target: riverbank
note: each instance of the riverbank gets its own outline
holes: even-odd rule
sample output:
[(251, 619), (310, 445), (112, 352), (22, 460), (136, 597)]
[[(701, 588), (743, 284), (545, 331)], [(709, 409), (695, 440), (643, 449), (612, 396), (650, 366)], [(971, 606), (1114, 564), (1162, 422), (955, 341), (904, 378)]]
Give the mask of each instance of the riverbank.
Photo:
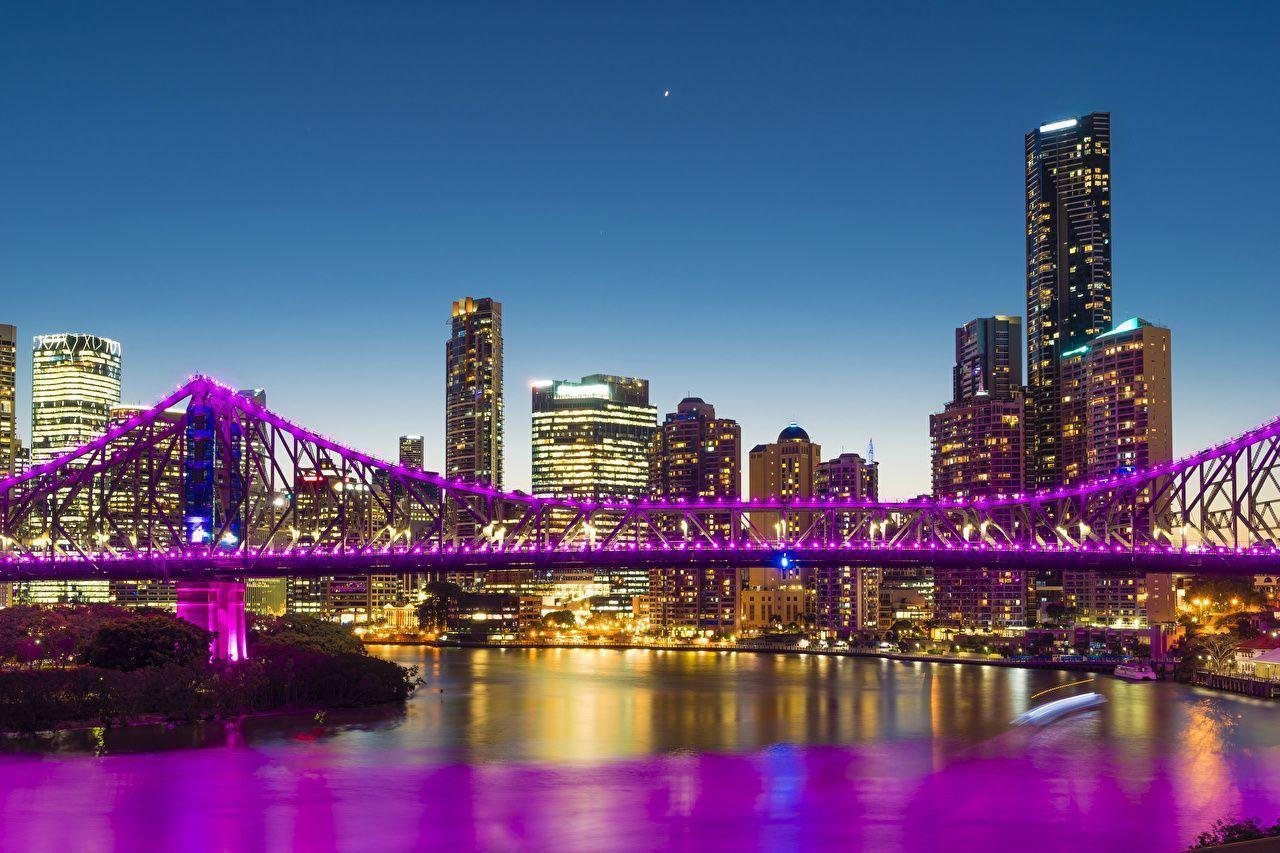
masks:
[(386, 641), (366, 641), (366, 645), (405, 646), (424, 646), (441, 648), (548, 649), (603, 649), (690, 652), (745, 652), (780, 655), (790, 654), (839, 657), (876, 658), (907, 662), (944, 663), (1041, 670), (1112, 673), (1117, 665), (1117, 661), (1061, 661), (1015, 660), (1005, 658), (894, 652), (868, 649), (839, 649), (801, 648), (765, 644), (701, 645), (602, 642), (596, 643), (507, 641), (502, 643), (428, 640), (390, 640)]

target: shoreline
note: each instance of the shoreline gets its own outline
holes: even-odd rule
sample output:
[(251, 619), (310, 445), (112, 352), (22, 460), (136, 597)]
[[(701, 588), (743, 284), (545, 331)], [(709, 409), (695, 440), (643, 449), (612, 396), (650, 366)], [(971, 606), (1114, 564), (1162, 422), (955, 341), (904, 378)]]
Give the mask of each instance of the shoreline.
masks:
[(429, 640), (401, 640), (373, 641), (365, 640), (365, 645), (408, 646), (424, 646), (436, 648), (497, 649), (593, 649), (693, 652), (713, 652), (785, 654), (864, 658), (906, 662), (959, 664), (1040, 670), (1054, 670), (1111, 674), (1117, 665), (1112, 661), (1016, 661), (1000, 658), (981, 658), (844, 649), (818, 649), (745, 645), (729, 647), (716, 646), (662, 645), (628, 643), (516, 642), (489, 643)]
[(221, 722), (225, 725), (239, 725), (247, 720), (280, 717), (328, 714), (349, 711), (360, 711), (372, 708), (389, 708), (401, 703), (380, 703), (372, 705), (333, 707), (311, 707), (291, 709), (282, 708), (262, 711), (248, 712), (232, 715), (213, 715), (197, 717), (193, 719), (173, 719), (160, 714), (150, 714), (116, 720), (106, 724), (101, 722), (79, 721), (55, 727), (28, 731), (14, 730), (0, 730), (0, 740), (12, 740), (30, 737), (45, 738), (68, 732), (80, 732), (96, 729), (121, 729), (154, 726), (177, 727)]

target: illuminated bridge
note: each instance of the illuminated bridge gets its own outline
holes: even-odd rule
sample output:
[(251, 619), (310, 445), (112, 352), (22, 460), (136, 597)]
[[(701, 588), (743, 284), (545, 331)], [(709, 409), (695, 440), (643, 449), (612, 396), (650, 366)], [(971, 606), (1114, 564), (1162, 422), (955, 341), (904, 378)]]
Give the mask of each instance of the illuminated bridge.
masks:
[(868, 502), (827, 499), (694, 500), (674, 502), (553, 499), (502, 491), (381, 460), (288, 421), (246, 396), (205, 377), (194, 377), (169, 396), (72, 453), (0, 482), (0, 581), (168, 578), (200, 589), (243, 577), (401, 572), (436, 573), (455, 568), (521, 568), (737, 566), (793, 559), (812, 565), (926, 565), (1241, 573), (1280, 572), (1280, 420), (1172, 463), (1067, 489), (975, 499)]

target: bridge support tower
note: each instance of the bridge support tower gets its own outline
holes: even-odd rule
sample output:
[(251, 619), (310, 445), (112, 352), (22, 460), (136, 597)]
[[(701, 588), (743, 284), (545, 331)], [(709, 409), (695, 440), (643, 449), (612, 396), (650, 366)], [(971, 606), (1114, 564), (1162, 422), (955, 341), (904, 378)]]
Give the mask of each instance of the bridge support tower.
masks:
[(245, 585), (243, 581), (178, 581), (177, 586), (177, 613), (180, 618), (214, 633), (211, 643), (211, 657), (215, 660), (239, 661), (247, 658), (245, 611)]

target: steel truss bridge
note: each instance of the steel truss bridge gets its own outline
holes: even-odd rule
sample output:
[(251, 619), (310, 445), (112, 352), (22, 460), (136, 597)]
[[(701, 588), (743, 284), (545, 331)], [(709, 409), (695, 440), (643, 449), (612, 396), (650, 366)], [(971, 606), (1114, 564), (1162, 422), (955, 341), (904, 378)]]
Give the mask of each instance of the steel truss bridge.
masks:
[(834, 499), (715, 499), (682, 501), (566, 500), (506, 492), (381, 460), (291, 422), (226, 386), (198, 375), (145, 412), (138, 413), (89, 444), (0, 484), (0, 581), (165, 578), (192, 581), (268, 576), (444, 571), (448, 569), (725, 566), (767, 563), (787, 554), (810, 565), (941, 566), (1096, 569), (1110, 571), (1268, 573), (1280, 571), (1280, 419), (1178, 461), (1068, 489), (976, 499), (869, 502)]

